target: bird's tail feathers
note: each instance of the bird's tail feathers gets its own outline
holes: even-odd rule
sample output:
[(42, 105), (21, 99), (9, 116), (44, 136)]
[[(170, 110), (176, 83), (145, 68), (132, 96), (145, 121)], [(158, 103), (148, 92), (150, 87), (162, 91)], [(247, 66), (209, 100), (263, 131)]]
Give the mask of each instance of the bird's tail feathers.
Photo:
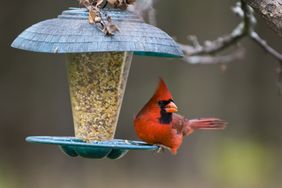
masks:
[(226, 121), (220, 119), (214, 118), (203, 118), (199, 119), (195, 119), (189, 120), (189, 127), (190, 127), (195, 130), (196, 129), (213, 130), (224, 129), (226, 127), (227, 123)]

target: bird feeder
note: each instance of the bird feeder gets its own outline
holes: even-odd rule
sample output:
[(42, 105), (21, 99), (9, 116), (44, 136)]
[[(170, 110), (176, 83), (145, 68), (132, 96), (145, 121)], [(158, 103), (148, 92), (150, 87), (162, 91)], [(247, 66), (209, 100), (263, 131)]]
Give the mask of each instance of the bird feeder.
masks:
[(28, 142), (57, 145), (67, 154), (71, 156), (80, 156), (90, 158), (100, 158), (107, 157), (111, 159), (116, 159), (121, 157), (129, 150), (154, 150), (159, 148), (153, 145), (149, 145), (143, 142), (114, 139), (115, 132), (133, 54), (135, 55), (166, 57), (182, 57), (182, 52), (173, 39), (164, 32), (153, 26), (146, 24), (135, 14), (127, 10), (111, 9), (104, 9), (105, 13), (110, 16), (120, 30), (112, 36), (107, 36), (94, 25), (88, 24), (88, 10), (83, 8), (70, 8), (56, 18), (40, 22), (30, 27), (18, 36), (12, 44), (12, 47), (24, 50), (39, 52), (61, 54), (66, 54), (66, 60), (75, 134), (75, 137), (49, 137), (38, 136), (26, 137)]

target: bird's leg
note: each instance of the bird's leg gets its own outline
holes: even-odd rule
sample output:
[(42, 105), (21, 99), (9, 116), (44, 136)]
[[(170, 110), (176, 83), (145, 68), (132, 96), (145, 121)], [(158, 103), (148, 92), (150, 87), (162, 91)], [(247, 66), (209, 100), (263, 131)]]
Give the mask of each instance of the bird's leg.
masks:
[(164, 145), (160, 144), (154, 144), (159, 147), (158, 148), (156, 151), (156, 153), (159, 153), (163, 151), (167, 150), (171, 151), (172, 150), (168, 147)]

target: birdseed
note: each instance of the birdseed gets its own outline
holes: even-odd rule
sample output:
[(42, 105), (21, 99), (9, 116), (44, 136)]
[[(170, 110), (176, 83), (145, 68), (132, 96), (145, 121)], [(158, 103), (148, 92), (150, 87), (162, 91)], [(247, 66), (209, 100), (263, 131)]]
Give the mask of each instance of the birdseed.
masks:
[(102, 141), (114, 139), (115, 130), (116, 128), (125, 88), (128, 75), (131, 63), (132, 53), (126, 52), (104, 52), (102, 53), (90, 53), (68, 54), (67, 59), (68, 77), (74, 124), (75, 136), (88, 142), (95, 141)]

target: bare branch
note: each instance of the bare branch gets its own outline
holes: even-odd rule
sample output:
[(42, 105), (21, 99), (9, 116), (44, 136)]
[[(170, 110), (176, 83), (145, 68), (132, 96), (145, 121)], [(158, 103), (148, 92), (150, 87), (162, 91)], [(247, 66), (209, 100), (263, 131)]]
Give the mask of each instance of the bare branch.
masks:
[(267, 24), (280, 36), (282, 36), (282, 1), (280, 0), (244, 0), (244, 2), (245, 2), (253, 8), (261, 17), (263, 17)]
[[(217, 54), (232, 46), (236, 45), (241, 39), (245, 37), (249, 37), (253, 40), (259, 45), (268, 53), (281, 62), (281, 58), (282, 54), (281, 54), (272, 48), (256, 33), (254, 29), (256, 24), (256, 18), (254, 17), (252, 8), (243, 1), (239, 1), (233, 9), (233, 12), (242, 18), (242, 20), (234, 30), (230, 34), (220, 37), (213, 41), (205, 41), (203, 45), (200, 44), (195, 36), (190, 36), (189, 38), (193, 45), (188, 45), (180, 44), (181, 47), (186, 57), (184, 58), (187, 62), (195, 64), (196, 63), (217, 63), (222, 60), (227, 58), (218, 58)], [(229, 58), (235, 57), (235, 59), (240, 56), (235, 56), (231, 54), (227, 54), (228, 58), (228, 62), (233, 60)], [(211, 58), (212, 55), (216, 56), (215, 58)], [(204, 58), (200, 58), (201, 55)]]
[(277, 84), (279, 89), (279, 93), (281, 96), (282, 90), (282, 54), (281, 54), (277, 51), (267, 44), (267, 42), (260, 37), (256, 32), (251, 32), (250, 34), (250, 38), (258, 44), (264, 50), (269, 54), (276, 58), (279, 62), (279, 67), (277, 69), (277, 76), (278, 74)]
[(190, 63), (191, 64), (213, 64), (217, 63), (218, 64), (222, 64), (229, 63), (235, 60), (238, 60), (243, 58), (245, 51), (242, 49), (238, 49), (240, 50), (233, 51), (233, 52), (226, 55), (216, 56), (211, 55), (187, 56), (184, 57), (185, 61)]
[[(188, 45), (180, 44), (181, 47), (186, 57), (184, 58), (187, 62), (195, 64), (196, 63), (205, 64), (210, 63), (208, 64), (217, 63), (223, 63), (223, 60), (226, 60), (228, 62), (232, 61), (232, 58), (234, 58), (233, 60), (243, 57), (241, 52), (239, 56), (236, 52), (234, 56), (233, 52), (226, 55), (217, 56), (217, 54), (232, 46), (237, 45), (240, 40), (248, 35), (248, 29), (254, 22), (252, 18), (244, 9), (248, 9), (239, 2), (238, 2), (234, 8), (233, 7), (233, 12), (242, 18), (242, 20), (234, 30), (229, 34), (220, 37), (213, 41), (205, 41), (203, 45), (200, 44), (195, 36), (190, 36), (188, 37), (192, 44), (193, 45)], [(201, 55), (204, 58), (200, 58)], [(213, 59), (212, 56), (216, 56)], [(192, 56), (196, 56), (195, 58)]]
[(264, 50), (268, 53), (274, 57), (280, 62), (282, 62), (282, 54), (281, 54), (277, 51), (267, 44), (267, 42), (260, 37), (256, 32), (252, 31), (250, 34), (250, 38), (254, 41), (260, 46), (261, 46), (263, 50)]
[[(180, 44), (181, 47), (185, 55), (184, 60), (189, 63), (194, 64), (207, 64), (224, 63), (228, 63), (235, 60), (243, 57), (243, 53), (239, 51), (240, 53), (236, 52), (232, 52), (226, 55), (222, 55), (218, 56), (217, 54), (232, 46), (237, 44), (242, 38), (247, 37), (251, 38), (255, 42), (264, 50), (269, 54), (279, 61), (279, 67), (277, 72), (278, 76), (278, 87), (280, 88), (280, 92), (282, 92), (282, 54), (277, 51), (267, 44), (267, 42), (260, 37), (255, 31), (256, 19), (253, 13), (253, 9), (244, 2), (250, 2), (246, 0), (240, 0), (233, 9), (233, 12), (237, 15), (243, 19), (234, 30), (230, 34), (220, 37), (213, 41), (205, 41), (203, 45), (199, 43), (196, 36), (190, 36), (189, 39), (192, 43), (192, 45), (188, 45)], [(282, 15), (280, 21), (282, 25)], [(282, 6), (282, 2), (278, 5)], [(269, 1), (267, 0), (259, 0), (262, 1)], [(281, 15), (282, 13), (282, 7), (281, 9)]]
[(180, 44), (181, 49), (183, 50), (184, 54), (188, 56), (203, 55), (208, 54), (210, 55), (215, 54), (227, 48), (236, 43), (247, 34), (245, 31), (244, 27), (244, 23), (240, 23), (233, 31), (233, 32), (228, 35), (223, 36), (213, 41), (206, 41), (205, 40), (204, 45), (200, 45), (200, 44), (195, 36), (189, 36), (189, 38), (192, 42), (194, 46), (188, 45)]

